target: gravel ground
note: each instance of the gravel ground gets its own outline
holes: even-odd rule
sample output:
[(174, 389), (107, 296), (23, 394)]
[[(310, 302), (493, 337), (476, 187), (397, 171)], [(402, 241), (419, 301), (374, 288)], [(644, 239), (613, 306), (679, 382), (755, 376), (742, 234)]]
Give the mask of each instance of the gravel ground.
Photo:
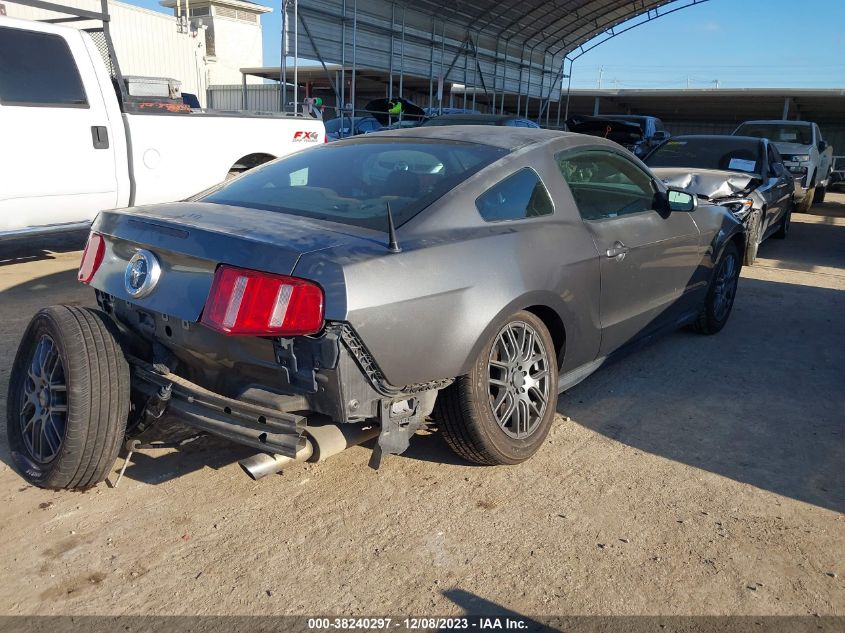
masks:
[[(136, 454), (119, 489), (104, 484), (84, 493), (43, 491), (27, 485), (11, 468), (4, 426), (0, 432), (0, 614), (458, 614), (508, 610), (534, 616), (569, 614), (738, 614), (845, 615), (845, 229), (845, 195), (832, 195), (810, 215), (796, 215), (788, 241), (767, 240), (755, 266), (744, 270), (732, 320), (720, 335), (710, 338), (679, 331), (611, 365), (559, 398), (557, 420), (542, 452), (522, 466), (494, 468), (467, 466), (451, 455), (437, 434), (419, 435), (406, 455), (388, 458), (378, 472), (367, 469), (368, 448), (353, 448), (323, 464), (297, 466), (256, 483), (246, 477), (235, 462), (250, 452), (219, 440), (203, 439), (180, 450)], [(91, 303), (91, 293), (74, 282), (83, 235), (14, 247), (0, 244), (0, 417), (5, 418), (5, 391), (14, 350), (30, 316), (49, 303)]]

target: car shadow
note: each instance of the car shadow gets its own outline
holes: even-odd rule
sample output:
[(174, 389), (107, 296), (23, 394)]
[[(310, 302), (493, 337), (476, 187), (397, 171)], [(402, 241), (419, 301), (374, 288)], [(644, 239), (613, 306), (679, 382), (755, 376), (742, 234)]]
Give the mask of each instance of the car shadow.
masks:
[(845, 305), (845, 291), (742, 278), (732, 318), (721, 333), (710, 338), (682, 330), (609, 364), (559, 398), (557, 410), (578, 424), (628, 446), (785, 496), (839, 512), (845, 512), (845, 480), (841, 477), (845, 456), (845, 354), (845, 333), (841, 326)]
[(0, 241), (0, 267), (27, 262), (33, 262), (54, 259), (54, 253), (63, 253), (83, 250), (88, 234), (87, 230), (78, 230), (59, 234), (31, 238)]

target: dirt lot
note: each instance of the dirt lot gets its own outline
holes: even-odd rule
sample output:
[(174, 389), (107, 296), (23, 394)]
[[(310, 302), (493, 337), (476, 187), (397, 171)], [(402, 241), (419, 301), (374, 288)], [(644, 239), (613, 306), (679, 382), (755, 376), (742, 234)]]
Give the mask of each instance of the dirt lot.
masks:
[[(744, 271), (734, 313), (725, 331), (712, 339), (680, 331), (604, 369), (560, 398), (558, 419), (541, 454), (517, 468), (468, 467), (452, 457), (438, 435), (418, 436), (405, 456), (389, 458), (378, 473), (367, 468), (368, 449), (356, 447), (322, 465), (299, 466), (259, 482), (250, 481), (235, 463), (250, 452), (209, 438), (181, 450), (136, 455), (118, 489), (103, 485), (84, 493), (50, 492), (30, 487), (11, 469), (4, 423), (0, 428), (0, 614), (452, 614), (489, 612), (504, 607), (523, 614), (845, 614), (845, 195), (833, 195), (811, 215), (795, 215), (789, 240), (765, 242), (758, 265)], [(0, 419), (5, 420), (5, 390), (13, 354), (29, 317), (41, 306), (52, 303), (90, 303), (92, 295), (73, 281), (81, 235), (24, 248), (0, 247)]]

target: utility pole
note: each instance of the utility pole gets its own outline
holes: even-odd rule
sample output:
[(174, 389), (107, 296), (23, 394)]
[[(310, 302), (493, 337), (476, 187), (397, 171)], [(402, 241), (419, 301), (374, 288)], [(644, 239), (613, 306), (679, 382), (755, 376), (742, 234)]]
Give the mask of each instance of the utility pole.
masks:
[(603, 70), (603, 66), (600, 66), (599, 70), (598, 85), (598, 89), (602, 89)]

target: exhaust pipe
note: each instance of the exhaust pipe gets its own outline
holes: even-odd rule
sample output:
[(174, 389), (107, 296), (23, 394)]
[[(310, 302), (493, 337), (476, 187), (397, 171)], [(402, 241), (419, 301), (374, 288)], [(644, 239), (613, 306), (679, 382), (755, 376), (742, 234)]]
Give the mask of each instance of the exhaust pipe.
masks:
[(306, 427), (305, 431), (307, 435), (305, 447), (298, 452), (295, 458), (266, 453), (259, 453), (238, 462), (241, 467), (254, 481), (271, 474), (277, 473), (287, 466), (303, 461), (321, 462), (341, 452), (347, 448), (363, 443), (378, 436), (380, 431), (378, 426), (362, 427), (351, 424), (328, 424), (319, 426)]
[(275, 454), (261, 453), (252, 456), (239, 461), (239, 465), (250, 478), (257, 480), (269, 475), (276, 473), (289, 464), (307, 460), (313, 455), (313, 445), (306, 439), (305, 446), (298, 451), (295, 458)]

